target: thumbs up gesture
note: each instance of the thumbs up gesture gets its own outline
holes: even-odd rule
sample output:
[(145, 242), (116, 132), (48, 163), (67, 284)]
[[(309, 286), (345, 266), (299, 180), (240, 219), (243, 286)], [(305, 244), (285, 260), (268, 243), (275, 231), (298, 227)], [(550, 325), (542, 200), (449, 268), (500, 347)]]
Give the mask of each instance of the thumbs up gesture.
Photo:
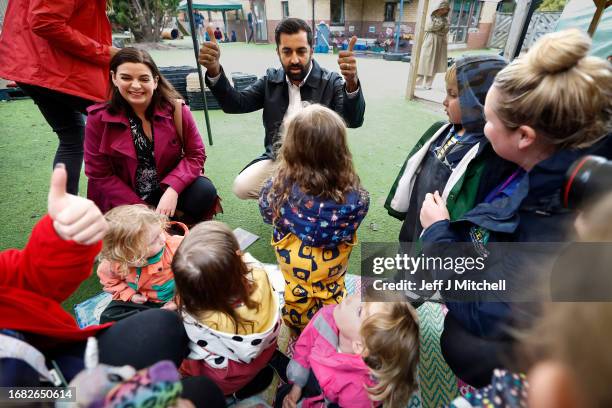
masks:
[(356, 59), (354, 55), (353, 49), (355, 44), (357, 40), (357, 36), (352, 36), (349, 42), (348, 50), (339, 52), (338, 62), (340, 71), (344, 78), (346, 83), (346, 88), (347, 92), (353, 92), (358, 89), (357, 66)]
[(69, 194), (66, 191), (67, 174), (64, 165), (60, 163), (55, 168), (52, 175), (48, 197), (48, 212), (53, 221), (53, 225), (55, 230), (60, 237), (65, 240), (72, 240), (83, 245), (91, 245), (102, 239), (108, 227), (106, 222), (102, 214), (96, 205), (92, 201), (85, 198)]
[(221, 67), (219, 62), (220, 54), (220, 49), (214, 36), (214, 32), (211, 26), (208, 26), (206, 31), (210, 40), (203, 42), (200, 48), (198, 58), (198, 62), (207, 69), (207, 75), (210, 77), (215, 77), (219, 75)]

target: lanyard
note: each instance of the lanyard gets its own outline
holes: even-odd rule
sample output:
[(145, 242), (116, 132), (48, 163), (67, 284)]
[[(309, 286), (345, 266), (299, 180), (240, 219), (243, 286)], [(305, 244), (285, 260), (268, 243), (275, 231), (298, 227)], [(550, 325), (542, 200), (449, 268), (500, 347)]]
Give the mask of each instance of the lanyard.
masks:
[(521, 169), (519, 168), (500, 186), (489, 193), (485, 199), (485, 202), (490, 203), (500, 194), (511, 184), (516, 185), (521, 180), (516, 179), (518, 175), (522, 173)]

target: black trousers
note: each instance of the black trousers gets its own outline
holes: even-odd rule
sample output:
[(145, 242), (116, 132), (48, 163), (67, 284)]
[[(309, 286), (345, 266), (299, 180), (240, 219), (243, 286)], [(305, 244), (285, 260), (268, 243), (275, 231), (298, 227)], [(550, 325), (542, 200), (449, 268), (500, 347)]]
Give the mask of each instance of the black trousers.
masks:
[[(201, 175), (190, 185), (185, 188), (179, 196), (177, 204), (177, 210), (184, 212), (184, 221), (188, 224), (194, 224), (204, 220), (209, 214), (216, 202), (217, 198), (217, 190), (211, 180)], [(161, 191), (146, 201), (150, 205), (156, 207), (163, 193)]]
[(155, 309), (159, 308), (164, 304), (151, 302), (146, 302), (143, 304), (139, 304), (131, 302), (126, 302), (118, 300), (112, 300), (101, 314), (100, 317), (100, 324), (122, 320), (141, 312), (151, 309)]
[[(189, 352), (189, 341), (181, 319), (177, 313), (159, 309), (151, 309), (122, 320), (97, 335), (100, 363), (116, 366), (129, 365), (139, 370), (162, 360), (170, 360), (178, 367)], [(53, 360), (59, 367), (66, 381), (70, 382), (84, 367), (83, 359), (86, 342), (75, 342), (64, 346), (40, 350), (49, 361)], [(0, 359), (0, 386), (40, 386), (39, 374), (22, 360), (10, 359)], [(217, 407), (225, 407), (225, 400), (221, 391), (212, 381), (205, 377), (194, 377), (187, 382), (183, 381), (184, 388), (183, 396), (200, 406), (199, 402), (208, 401), (206, 406)]]
[(93, 101), (41, 87), (19, 83), (20, 88), (33, 99), (47, 122), (58, 136), (59, 145), (54, 158), (53, 166), (60, 162), (65, 164), (68, 177), (67, 186), (67, 193), (78, 195), (79, 180), (83, 159), (83, 144), (85, 125), (83, 115), (87, 115), (86, 108), (93, 104)]
[(509, 340), (484, 339), (467, 331), (450, 313), (445, 316), (443, 332), (440, 339), (441, 350), (445, 360), (457, 377), (476, 388), (480, 388), (490, 384), (494, 369), (507, 367), (508, 363), (512, 357), (514, 343)]

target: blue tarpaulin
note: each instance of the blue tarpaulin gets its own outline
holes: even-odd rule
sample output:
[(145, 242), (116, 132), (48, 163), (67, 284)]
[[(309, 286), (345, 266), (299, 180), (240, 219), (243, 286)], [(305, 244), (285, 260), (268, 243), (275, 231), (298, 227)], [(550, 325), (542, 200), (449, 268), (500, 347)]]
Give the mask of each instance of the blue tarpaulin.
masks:
[[(566, 6), (560, 18), (557, 23), (556, 31), (572, 28), (577, 28), (585, 32), (587, 31), (595, 13), (596, 9), (594, 2), (591, 0), (570, 0)], [(593, 43), (591, 54), (605, 59), (612, 54), (612, 7), (608, 7), (603, 13), (592, 39)]]

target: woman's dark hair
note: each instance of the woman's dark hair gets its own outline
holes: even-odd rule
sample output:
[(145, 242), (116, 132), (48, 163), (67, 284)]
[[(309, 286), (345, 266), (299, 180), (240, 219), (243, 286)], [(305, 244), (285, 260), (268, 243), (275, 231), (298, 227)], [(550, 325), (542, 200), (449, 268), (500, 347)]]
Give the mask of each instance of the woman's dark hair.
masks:
[(149, 53), (146, 51), (131, 47), (127, 47), (118, 51), (110, 61), (110, 74), (109, 106), (111, 111), (115, 113), (122, 112), (130, 112), (131, 108), (129, 104), (121, 95), (118, 89), (112, 82), (112, 75), (117, 72), (118, 67), (125, 63), (141, 63), (146, 65), (150, 70), (153, 77), (158, 79), (158, 84), (153, 93), (151, 101), (145, 112), (146, 118), (152, 118), (154, 110), (163, 108), (169, 104), (174, 110), (174, 100), (183, 98), (168, 81), (162, 75)]
[(279, 23), (275, 30), (275, 40), (277, 48), (279, 47), (281, 34), (295, 34), (303, 31), (307, 33), (307, 40), (311, 48), (313, 45), (313, 36), (311, 27), (303, 20), (298, 18), (286, 18)]

